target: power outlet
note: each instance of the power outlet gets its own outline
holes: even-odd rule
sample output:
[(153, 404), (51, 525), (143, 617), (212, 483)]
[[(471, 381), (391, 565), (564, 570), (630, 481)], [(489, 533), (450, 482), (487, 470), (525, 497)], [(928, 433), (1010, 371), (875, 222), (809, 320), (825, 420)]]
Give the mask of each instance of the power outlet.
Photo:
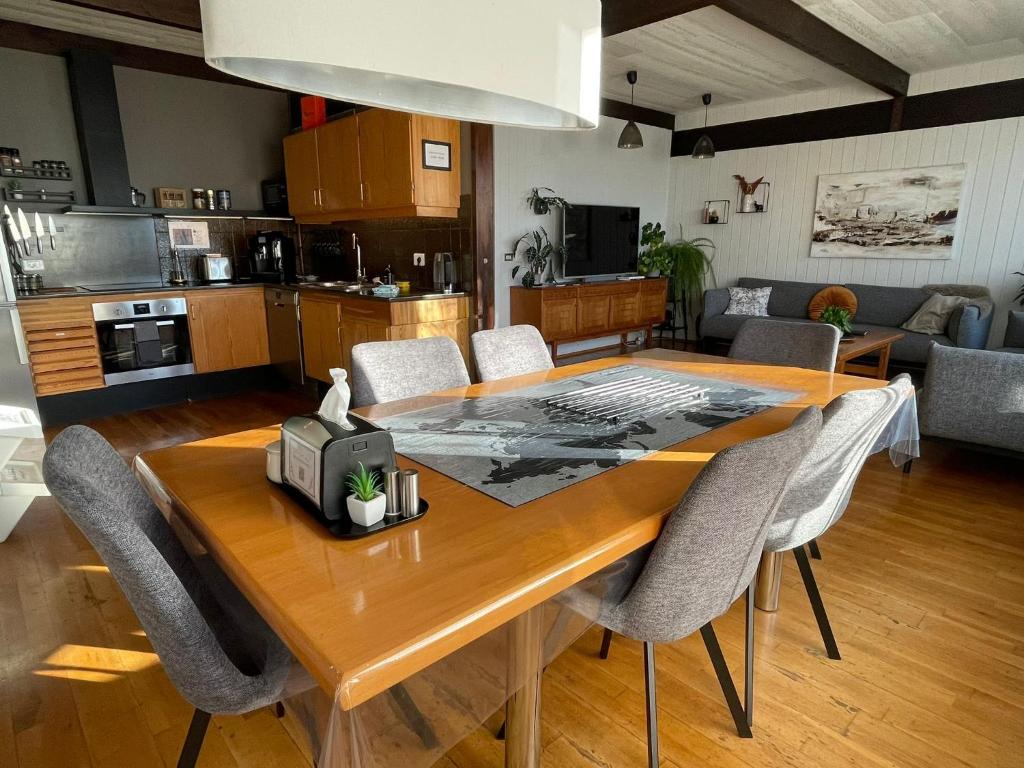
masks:
[(413, 266), (425, 267), (425, 253), (413, 253)]
[(507, 253), (504, 253), (504, 259), (506, 262), (510, 262), (514, 260), (514, 253), (509, 252), (505, 252)]
[(22, 261), (22, 266), (25, 271), (34, 272), (41, 272), (45, 270), (45, 265), (43, 259), (26, 259)]

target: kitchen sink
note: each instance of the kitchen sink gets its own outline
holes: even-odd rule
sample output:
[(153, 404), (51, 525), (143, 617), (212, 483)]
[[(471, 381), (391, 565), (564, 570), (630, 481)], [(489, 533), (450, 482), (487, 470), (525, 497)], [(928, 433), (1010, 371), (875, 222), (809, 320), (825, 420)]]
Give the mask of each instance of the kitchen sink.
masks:
[(359, 283), (350, 283), (339, 281), (314, 281), (312, 282), (301, 283), (302, 286), (320, 288), (325, 288), (351, 292), (359, 291), (362, 287)]

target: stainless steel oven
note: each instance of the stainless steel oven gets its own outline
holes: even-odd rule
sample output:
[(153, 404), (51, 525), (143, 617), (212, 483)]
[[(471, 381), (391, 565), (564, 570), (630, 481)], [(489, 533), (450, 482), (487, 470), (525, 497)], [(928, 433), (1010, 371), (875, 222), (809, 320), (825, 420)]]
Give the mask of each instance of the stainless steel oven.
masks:
[(93, 314), (96, 326), (105, 381), (108, 385), (185, 375), (194, 373), (189, 333), (187, 301), (182, 296), (140, 301), (93, 303)]

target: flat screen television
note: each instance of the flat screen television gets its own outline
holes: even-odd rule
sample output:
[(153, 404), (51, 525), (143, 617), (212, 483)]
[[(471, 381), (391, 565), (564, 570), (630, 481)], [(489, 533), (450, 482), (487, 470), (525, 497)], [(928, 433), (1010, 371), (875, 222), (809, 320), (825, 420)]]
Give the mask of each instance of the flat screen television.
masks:
[(636, 207), (573, 204), (564, 211), (564, 242), (566, 253), (563, 274), (567, 277), (578, 277), (635, 273), (637, 269), (640, 226), (640, 209)]

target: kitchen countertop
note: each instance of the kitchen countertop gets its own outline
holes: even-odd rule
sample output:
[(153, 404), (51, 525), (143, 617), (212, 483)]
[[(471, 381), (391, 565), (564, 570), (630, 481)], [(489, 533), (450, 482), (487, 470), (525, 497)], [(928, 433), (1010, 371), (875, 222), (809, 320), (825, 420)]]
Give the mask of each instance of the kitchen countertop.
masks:
[(17, 295), (17, 302), (41, 299), (94, 296), (99, 297), (126, 294), (153, 293), (168, 293), (198, 290), (214, 290), (230, 288), (261, 287), (280, 287), (327, 293), (335, 295), (373, 301), (393, 302), (440, 299), (469, 296), (469, 292), (442, 293), (419, 290), (393, 298), (376, 297), (371, 292), (353, 292), (338, 288), (299, 284), (287, 284), (241, 281), (237, 282), (210, 284), (194, 283), (177, 286), (135, 287), (119, 289), (91, 290), (76, 286), (66, 287), (46, 288), (38, 292)]

